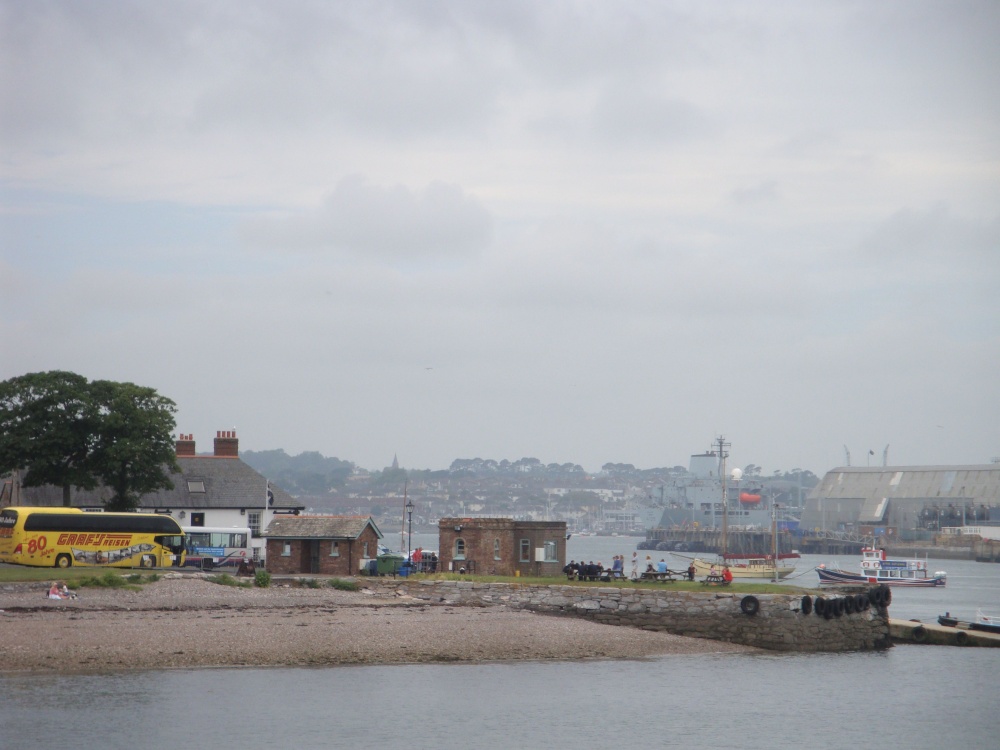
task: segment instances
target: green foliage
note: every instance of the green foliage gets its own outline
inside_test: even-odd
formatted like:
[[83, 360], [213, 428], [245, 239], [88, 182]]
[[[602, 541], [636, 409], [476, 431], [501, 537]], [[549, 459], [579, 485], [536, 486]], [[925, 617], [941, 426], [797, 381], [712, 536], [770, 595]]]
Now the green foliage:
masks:
[[265, 570], [258, 570], [255, 574], [254, 582], [257, 587], [262, 588], [268, 588], [271, 584], [271, 574]]
[[298, 582], [300, 586], [308, 588], [317, 589], [322, 587], [322, 583], [314, 578], [303, 579], [299, 578], [297, 582]]
[[329, 580], [329, 585], [335, 589], [343, 591], [358, 591], [362, 588], [359, 583], [355, 581], [348, 580], [337, 578]]
[[250, 582], [241, 581], [226, 573], [216, 574], [218, 575], [207, 576], [205, 580], [214, 583], [225, 586], [244, 588], [250, 588], [251, 586]]
[[67, 582], [67, 588], [91, 587], [136, 590], [140, 589], [140, 584], [144, 582], [142, 575], [134, 574], [126, 576], [112, 570], [108, 570], [103, 572], [100, 576], [91, 576], [79, 578], [73, 582], [76, 586], [72, 586]]
[[91, 399], [86, 378], [70, 372], [50, 371], [19, 376], [0, 383], [0, 476], [16, 470], [23, 470], [22, 483], [26, 487], [50, 485], [62, 486], [64, 504], [69, 505], [70, 486], [75, 486], [89, 490], [96, 488], [97, 480], [88, 462], [92, 448], [92, 438], [97, 421], [96, 410]]
[[63, 504], [70, 505], [71, 486], [93, 491], [100, 483], [111, 489], [112, 497], [106, 504], [107, 510], [134, 510], [143, 494], [172, 486], [168, 472], [177, 470], [173, 441], [175, 403], [150, 389], [131, 384], [108, 381], [89, 382], [83, 377], [71, 372], [51, 371], [20, 376], [0, 383], [0, 475], [16, 470], [23, 471], [22, 484], [27, 487], [49, 485], [63, 487]]

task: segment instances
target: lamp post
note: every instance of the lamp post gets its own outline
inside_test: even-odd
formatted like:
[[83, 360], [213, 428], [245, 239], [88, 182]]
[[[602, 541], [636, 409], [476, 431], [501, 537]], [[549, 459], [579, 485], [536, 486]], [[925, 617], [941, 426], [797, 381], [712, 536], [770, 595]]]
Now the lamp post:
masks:
[[412, 523], [412, 514], [415, 506], [411, 501], [407, 501], [405, 508], [408, 515], [408, 529], [407, 552], [407, 561], [411, 563]]

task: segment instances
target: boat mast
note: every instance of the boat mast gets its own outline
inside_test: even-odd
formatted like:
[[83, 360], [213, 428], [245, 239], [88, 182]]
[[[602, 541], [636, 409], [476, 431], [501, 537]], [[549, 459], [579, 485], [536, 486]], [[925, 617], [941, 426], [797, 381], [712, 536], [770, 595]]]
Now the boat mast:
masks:
[[726, 458], [729, 456], [725, 449], [730, 447], [731, 443], [725, 442], [724, 436], [720, 435], [716, 441], [718, 449], [722, 495], [723, 518], [722, 523], [722, 536], [721, 543], [723, 563], [725, 564], [726, 555], [728, 551], [728, 495], [726, 465]]

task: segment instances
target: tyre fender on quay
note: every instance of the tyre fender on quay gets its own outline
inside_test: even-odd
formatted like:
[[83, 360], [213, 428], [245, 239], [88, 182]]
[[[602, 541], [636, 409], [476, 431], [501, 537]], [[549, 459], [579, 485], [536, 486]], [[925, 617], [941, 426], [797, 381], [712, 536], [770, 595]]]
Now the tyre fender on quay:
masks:
[[864, 594], [859, 594], [854, 596], [855, 602], [855, 611], [860, 613], [865, 611], [869, 608], [870, 604], [868, 597]]
[[803, 595], [801, 602], [801, 610], [802, 614], [807, 616], [811, 613], [813, 608], [811, 596], [807, 595]]
[[817, 616], [824, 616], [827, 606], [827, 602], [825, 598], [821, 596], [817, 596], [814, 602], [814, 611]]
[[856, 610], [855, 603], [855, 599], [853, 595], [849, 596], [846, 596], [843, 600], [844, 613], [849, 615], [854, 613]]
[[844, 614], [844, 601], [842, 598], [838, 598], [833, 601], [833, 615], [838, 618]]
[[752, 595], [747, 595], [742, 598], [740, 605], [742, 612], [750, 616], [755, 615], [759, 610], [760, 605], [758, 598]]

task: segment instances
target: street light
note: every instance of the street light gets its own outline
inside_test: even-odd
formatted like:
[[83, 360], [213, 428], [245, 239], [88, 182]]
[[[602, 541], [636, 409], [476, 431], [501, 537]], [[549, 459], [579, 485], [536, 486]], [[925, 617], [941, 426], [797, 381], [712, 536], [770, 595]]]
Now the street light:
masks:
[[411, 556], [412, 528], [412, 514], [415, 507], [411, 500], [406, 502], [405, 509], [408, 515], [408, 529], [407, 552], [407, 561], [412, 563]]

